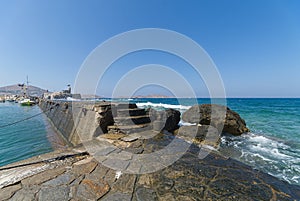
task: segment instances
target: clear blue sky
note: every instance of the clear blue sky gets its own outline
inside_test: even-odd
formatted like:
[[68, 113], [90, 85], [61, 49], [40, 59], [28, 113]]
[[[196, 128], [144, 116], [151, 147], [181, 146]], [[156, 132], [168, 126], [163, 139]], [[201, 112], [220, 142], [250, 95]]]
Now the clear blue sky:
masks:
[[[7, 0], [0, 3], [0, 86], [24, 82], [28, 74], [31, 84], [54, 91], [64, 89], [68, 83], [73, 84], [80, 66], [91, 51], [104, 41], [117, 34], [134, 29], [145, 28], [160, 28], [173, 30], [183, 34], [194, 40], [202, 46], [212, 58], [218, 68], [223, 80], [228, 97], [300, 97], [300, 1], [294, 0], [281, 1], [271, 0], [242, 0], [173, 1], [153, 1], [129, 1], [125, 0], [89, 1], [64, 0], [22, 1]], [[170, 56], [159, 55], [152, 57], [158, 53], [143, 53], [134, 60], [134, 56], [130, 61], [120, 61], [123, 65], [144, 64], [152, 63], [151, 58], [157, 63], [172, 65], [181, 65], [180, 61]], [[97, 93], [107, 96], [113, 82], [108, 80], [118, 80], [121, 76], [120, 72], [112, 69], [105, 88]], [[193, 71], [182, 71], [201, 97], [202, 83], [193, 82]], [[164, 62], [172, 60], [171, 64]]]

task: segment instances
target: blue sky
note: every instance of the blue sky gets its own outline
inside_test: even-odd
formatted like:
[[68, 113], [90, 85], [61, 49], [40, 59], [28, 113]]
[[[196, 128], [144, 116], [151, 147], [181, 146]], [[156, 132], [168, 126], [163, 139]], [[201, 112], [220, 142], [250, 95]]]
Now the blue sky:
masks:
[[[169, 29], [188, 36], [202, 46], [215, 62], [223, 80], [227, 96], [232, 97], [300, 97], [300, 1], [253, 0], [243, 1], [239, 0], [175, 1], [111, 1], [74, 1], [68, 0], [30, 1], [0, 1], [0, 86], [24, 82], [28, 74], [31, 84], [54, 91], [64, 89], [68, 83], [73, 84], [81, 65], [93, 49], [109, 38], [126, 31], [143, 28], [156, 28]], [[204, 83], [196, 77], [188, 65], [171, 55], [156, 52], [146, 51], [123, 59], [115, 63], [103, 79], [98, 91], [99, 95], [109, 95], [114, 85], [126, 71], [138, 65], [157, 63], [169, 66], [185, 76], [195, 90], [198, 96], [202, 96], [207, 93]], [[156, 88], [145, 87], [139, 93], [165, 93]], [[185, 89], [181, 89], [183, 97]]]

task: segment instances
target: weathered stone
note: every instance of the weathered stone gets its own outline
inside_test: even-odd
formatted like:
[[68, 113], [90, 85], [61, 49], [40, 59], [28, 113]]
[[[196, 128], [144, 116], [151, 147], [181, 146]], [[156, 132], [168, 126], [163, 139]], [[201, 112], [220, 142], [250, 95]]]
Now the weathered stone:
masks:
[[102, 179], [100, 179], [96, 181], [88, 179], [84, 179], [80, 184], [77, 191], [77, 198], [79, 198], [83, 200], [95, 200], [99, 199], [105, 195], [110, 189], [110, 186]]
[[130, 135], [129, 135], [125, 137], [122, 138], [123, 141], [128, 142], [132, 142], [138, 139], [140, 136], [132, 134]]
[[39, 191], [38, 195], [38, 199], [40, 200], [47, 201], [57, 200], [64, 201], [68, 201], [69, 199], [69, 187], [65, 186], [57, 186], [53, 187], [49, 187], [43, 188]]
[[141, 187], [136, 190], [136, 195], [135, 193], [137, 201], [154, 201], [158, 200], [158, 198], [154, 190], [147, 188]]
[[152, 179], [151, 175], [147, 174], [142, 174], [138, 179], [138, 184], [142, 185], [149, 188], [152, 186], [153, 182], [153, 177]]
[[76, 199], [76, 196], [78, 187], [81, 182], [85, 177], [86, 176], [82, 175], [80, 176], [69, 185], [70, 189], [69, 197]]
[[21, 190], [17, 191], [14, 195], [10, 200], [11, 201], [30, 201], [35, 200], [35, 194], [39, 191], [39, 187], [24, 188], [24, 186]]
[[67, 185], [71, 183], [71, 182], [75, 180], [75, 176], [74, 175], [69, 173], [64, 173], [66, 174], [63, 174], [54, 179], [48, 181], [41, 185], [44, 186], [49, 186], [53, 187], [61, 185]]
[[122, 174], [118, 180], [116, 181], [112, 187], [112, 191], [126, 193], [132, 194], [134, 190], [135, 180], [136, 182], [136, 176], [131, 174]]
[[176, 197], [175, 199], [176, 196], [171, 193], [166, 193], [166, 194], [159, 196], [159, 200], [162, 201], [177, 201]]
[[256, 184], [258, 185], [253, 185], [249, 186], [249, 189], [247, 194], [252, 196], [250, 197], [255, 200], [257, 199], [258, 200], [271, 200], [271, 199], [273, 195], [273, 194], [270, 188], [269, 189], [266, 185], [262, 184]]
[[9, 199], [14, 193], [20, 189], [21, 189], [21, 185], [19, 184], [10, 186], [0, 189], [0, 196], [1, 194], [0, 199], [1, 201], [4, 200]]
[[242, 133], [249, 132], [249, 130], [246, 126], [246, 125], [245, 121], [241, 118], [239, 114], [231, 110], [227, 107], [221, 105], [209, 104], [204, 104], [202, 105], [195, 105], [193, 106], [185, 112], [182, 116], [183, 121], [191, 123], [198, 123], [206, 125], [211, 125], [215, 127], [219, 130], [225, 132], [235, 135], [241, 135]]
[[50, 180], [65, 172], [67, 170], [63, 167], [59, 168], [58, 168], [47, 170], [41, 173], [35, 175], [31, 177], [25, 179], [21, 181], [22, 185], [26, 186], [29, 185], [37, 185], [49, 180]]
[[128, 166], [130, 162], [128, 161], [123, 160], [119, 159], [111, 158], [106, 159], [108, 160], [103, 161], [103, 164], [106, 166], [115, 170], [125, 170]]
[[108, 154], [109, 159], [110, 158], [117, 159], [125, 161], [131, 160], [133, 155], [132, 153], [126, 151], [122, 151], [118, 153], [112, 153]]
[[152, 124], [153, 124], [153, 130], [156, 131], [161, 132], [163, 129], [165, 125], [165, 121], [158, 120], [154, 120]]
[[76, 175], [80, 175], [87, 174], [93, 171], [97, 165], [98, 163], [94, 161], [92, 161], [92, 157], [78, 162], [73, 165], [73, 167], [72, 172], [76, 174]]
[[246, 195], [247, 195], [247, 188], [242, 185], [237, 185], [236, 181], [234, 181], [230, 179], [225, 178], [223, 179], [218, 179], [212, 182], [211, 181], [210, 187], [211, 191], [216, 194], [219, 195], [223, 196], [227, 196], [233, 193], [233, 192], [237, 192], [242, 193]]
[[168, 130], [166, 131], [172, 132], [179, 128], [178, 123], [179, 125], [180, 117], [181, 113], [177, 110], [171, 109], [167, 109], [163, 111], [157, 111], [153, 109], [150, 109], [149, 112], [150, 118], [154, 125], [153, 125], [154, 130], [157, 131]]
[[107, 133], [107, 127], [114, 124], [114, 121], [111, 106], [109, 105], [105, 105], [107, 106], [98, 107], [98, 109], [97, 122], [99, 126], [96, 130], [96, 132], [99, 136], [100, 135], [104, 133]]
[[118, 140], [127, 136], [127, 135], [119, 133], [115, 133], [117, 134], [104, 134], [100, 136], [103, 138], [114, 140]]
[[101, 201], [129, 201], [133, 200], [130, 198], [132, 198], [132, 194], [120, 193], [121, 192], [116, 192], [114, 193], [110, 193], [106, 195], [106, 196], [101, 199]]
[[94, 155], [99, 156], [105, 156], [111, 153], [117, 149], [116, 147], [112, 146], [108, 147], [101, 147], [101, 148], [99, 147], [95, 153], [94, 154]]
[[211, 126], [205, 125], [193, 125], [189, 126], [183, 126], [179, 128], [178, 133], [177, 135], [188, 141], [192, 142], [196, 144], [205, 145], [209, 145], [214, 147], [218, 147], [220, 142], [220, 136], [219, 131], [215, 128]]

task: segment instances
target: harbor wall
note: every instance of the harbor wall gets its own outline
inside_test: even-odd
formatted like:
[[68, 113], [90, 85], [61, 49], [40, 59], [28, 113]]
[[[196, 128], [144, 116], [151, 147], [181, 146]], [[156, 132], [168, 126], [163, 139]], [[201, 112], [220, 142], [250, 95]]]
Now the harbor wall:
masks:
[[69, 146], [75, 146], [82, 143], [83, 141], [87, 141], [106, 132], [107, 126], [113, 124], [113, 119], [111, 113], [111, 105], [106, 103], [100, 103], [95, 106], [94, 104], [82, 102], [75, 103], [64, 101], [40, 100], [39, 105], [41, 109], [45, 114], [54, 128], [57, 132]]

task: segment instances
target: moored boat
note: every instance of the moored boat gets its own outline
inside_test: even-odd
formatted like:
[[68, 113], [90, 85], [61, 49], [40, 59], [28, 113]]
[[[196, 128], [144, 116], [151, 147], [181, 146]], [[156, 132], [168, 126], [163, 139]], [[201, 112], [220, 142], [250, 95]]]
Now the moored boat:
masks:
[[36, 102], [29, 99], [30, 98], [26, 98], [18, 102], [23, 106], [32, 106], [36, 104]]

